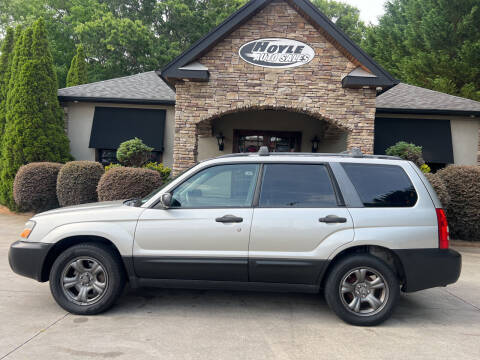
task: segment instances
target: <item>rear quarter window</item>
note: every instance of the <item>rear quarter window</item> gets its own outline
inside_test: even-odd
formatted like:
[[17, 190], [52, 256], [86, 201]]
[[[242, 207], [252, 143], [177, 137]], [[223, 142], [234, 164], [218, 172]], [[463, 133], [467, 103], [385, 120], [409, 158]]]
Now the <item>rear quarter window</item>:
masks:
[[342, 165], [354, 186], [362, 202], [365, 207], [412, 207], [416, 204], [418, 197], [414, 187], [408, 176], [400, 166], [392, 165], [361, 164], [349, 163], [344, 163]]

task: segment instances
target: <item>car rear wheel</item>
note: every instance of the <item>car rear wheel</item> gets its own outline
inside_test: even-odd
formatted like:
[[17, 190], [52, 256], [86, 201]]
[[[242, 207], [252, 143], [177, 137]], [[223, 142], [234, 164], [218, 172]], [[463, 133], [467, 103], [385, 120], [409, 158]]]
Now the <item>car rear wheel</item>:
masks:
[[335, 264], [328, 277], [325, 287], [325, 297], [329, 306], [341, 319], [350, 324], [362, 326], [370, 326], [380, 324], [391, 316], [399, 296], [400, 288], [397, 276], [387, 264], [379, 258], [366, 254], [348, 256]]
[[100, 313], [111, 307], [122, 292], [125, 284], [125, 276], [123, 266], [120, 259], [116, 256], [108, 246], [103, 244], [96, 244], [84, 243], [68, 248], [55, 260], [50, 273], [50, 288], [53, 296], [58, 304], [67, 311], [80, 315], [91, 315]]

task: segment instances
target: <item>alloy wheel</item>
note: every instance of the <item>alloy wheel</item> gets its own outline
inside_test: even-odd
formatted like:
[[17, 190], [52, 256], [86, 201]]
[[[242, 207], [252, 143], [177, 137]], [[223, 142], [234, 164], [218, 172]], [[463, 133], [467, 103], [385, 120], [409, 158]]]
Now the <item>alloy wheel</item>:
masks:
[[365, 267], [359, 267], [349, 271], [342, 278], [339, 288], [339, 292], [342, 303], [347, 310], [359, 316], [371, 316], [381, 311], [387, 302], [389, 297], [389, 287], [384, 277], [377, 271], [371, 268]]
[[64, 269], [60, 280], [62, 290], [69, 300], [79, 305], [90, 305], [96, 303], [105, 295], [108, 285], [108, 274], [102, 264], [96, 259], [89, 257], [77, 257], [69, 262]]

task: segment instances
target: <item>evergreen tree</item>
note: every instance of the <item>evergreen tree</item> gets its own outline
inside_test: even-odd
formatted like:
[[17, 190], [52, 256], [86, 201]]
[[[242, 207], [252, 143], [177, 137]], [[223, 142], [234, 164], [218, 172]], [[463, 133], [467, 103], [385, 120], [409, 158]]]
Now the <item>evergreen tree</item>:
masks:
[[380, 18], [378, 26], [369, 28], [363, 46], [367, 52], [395, 76], [399, 79], [408, 83], [451, 94], [470, 98], [476, 100], [480, 100], [480, 0], [391, 0], [385, 4], [386, 14]]
[[49, 50], [44, 20], [40, 19], [34, 23], [33, 27], [28, 29], [23, 33], [21, 47], [14, 53], [17, 60], [16, 69], [10, 81], [10, 89], [8, 93], [7, 112], [5, 131], [2, 147], [2, 156], [0, 160], [0, 201], [12, 209], [16, 208], [12, 194], [14, 177], [19, 167], [30, 162], [42, 161], [59, 162], [65, 162], [72, 158], [69, 153], [69, 141], [64, 129], [63, 113], [57, 98], [57, 82], [51, 54]]
[[67, 75], [66, 86], [69, 87], [88, 83], [87, 68], [87, 64], [85, 60], [85, 55], [83, 45], [78, 45], [76, 54], [73, 58]]
[[14, 32], [13, 28], [8, 28], [3, 44], [1, 48], [0, 63], [0, 150], [1, 146], [6, 118], [6, 101], [8, 89], [8, 85], [10, 78], [10, 72], [13, 55], [14, 43]]

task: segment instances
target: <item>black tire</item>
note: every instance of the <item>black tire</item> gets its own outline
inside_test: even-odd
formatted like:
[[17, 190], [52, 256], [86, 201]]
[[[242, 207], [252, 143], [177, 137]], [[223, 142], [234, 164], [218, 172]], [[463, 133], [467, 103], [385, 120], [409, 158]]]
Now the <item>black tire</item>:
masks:
[[[372, 326], [380, 324], [390, 317], [395, 307], [399, 297], [400, 287], [398, 279], [394, 271], [382, 260], [374, 256], [367, 254], [350, 255], [336, 263], [329, 273], [326, 282], [324, 291], [327, 304], [336, 315], [349, 324], [360, 326]], [[380, 276], [381, 288], [375, 289], [371, 285], [372, 279], [376, 279], [375, 271]], [[365, 269], [366, 281], [358, 281], [356, 274], [361, 274], [360, 269]], [[382, 304], [376, 309], [371, 303], [371, 296], [375, 297]], [[354, 306], [360, 302], [360, 308]], [[349, 309], [349, 304], [354, 309]], [[344, 293], [341, 289], [345, 289]]]
[[[126, 278], [123, 265], [118, 255], [114, 253], [110, 247], [104, 244], [82, 243], [71, 247], [62, 252], [55, 261], [51, 269], [49, 279], [51, 292], [55, 300], [62, 308], [71, 313], [79, 315], [94, 315], [105, 311], [110, 308], [121, 294], [125, 286]], [[80, 292], [74, 285], [70, 289], [64, 288], [63, 282], [64, 276], [67, 276], [70, 270], [72, 278], [80, 278], [80, 274], [86, 274], [88, 270], [92, 270], [87, 277], [82, 278], [85, 284], [76, 282], [79, 287], [92, 288], [92, 284], [98, 280], [96, 277], [101, 276], [103, 291], [100, 291], [96, 298], [89, 299], [84, 303], [76, 303], [73, 294], [77, 290], [80, 297]], [[76, 260], [80, 260], [82, 265], [100, 264], [101, 268], [99, 275], [93, 275], [93, 269], [83, 268], [87, 270], [86, 272], [76, 272], [74, 264]], [[88, 290], [91, 294], [86, 296], [93, 297], [94, 289]]]

